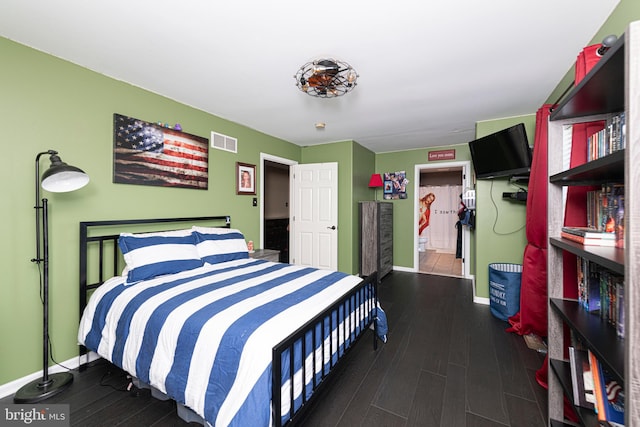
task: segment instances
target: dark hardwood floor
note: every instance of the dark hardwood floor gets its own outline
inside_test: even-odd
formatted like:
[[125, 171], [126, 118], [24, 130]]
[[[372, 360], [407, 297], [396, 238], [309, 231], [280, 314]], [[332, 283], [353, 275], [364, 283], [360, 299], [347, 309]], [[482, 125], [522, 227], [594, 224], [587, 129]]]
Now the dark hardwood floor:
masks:
[[[387, 315], [389, 326], [388, 342], [374, 351], [368, 336], [357, 344], [301, 424], [305, 426], [399, 426], [486, 427], [496, 426], [533, 427], [546, 425], [546, 391], [535, 382], [534, 373], [543, 364], [543, 356], [527, 347], [521, 336], [504, 332], [508, 324], [492, 317], [488, 306], [473, 304], [471, 284], [466, 279], [395, 271], [384, 278], [379, 290], [381, 304]], [[147, 390], [124, 391], [129, 381], [122, 371], [103, 361], [96, 361], [86, 371], [74, 373], [75, 379], [71, 388], [45, 402], [71, 404], [71, 426], [173, 426], [196, 425], [184, 422], [177, 415], [174, 402], [155, 400]], [[12, 403], [10, 396], [0, 400], [1, 403]]]

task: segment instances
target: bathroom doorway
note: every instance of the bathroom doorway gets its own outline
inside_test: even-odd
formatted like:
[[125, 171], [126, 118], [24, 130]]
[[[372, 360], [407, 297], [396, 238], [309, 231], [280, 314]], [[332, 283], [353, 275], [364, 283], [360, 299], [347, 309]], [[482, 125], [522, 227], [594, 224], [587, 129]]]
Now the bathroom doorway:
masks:
[[458, 211], [463, 206], [461, 197], [464, 191], [471, 188], [468, 178], [469, 162], [452, 162], [435, 165], [431, 164], [416, 165], [416, 175], [417, 179], [415, 203], [415, 252], [414, 262], [415, 270], [422, 273], [461, 277], [469, 277], [469, 256], [470, 232], [469, 227], [460, 225], [458, 221]]

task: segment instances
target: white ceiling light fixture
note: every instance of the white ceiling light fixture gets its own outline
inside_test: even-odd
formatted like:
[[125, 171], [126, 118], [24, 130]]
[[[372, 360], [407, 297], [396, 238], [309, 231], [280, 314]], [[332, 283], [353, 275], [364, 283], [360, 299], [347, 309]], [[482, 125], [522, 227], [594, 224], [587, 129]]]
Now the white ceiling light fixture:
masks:
[[294, 76], [296, 81], [296, 85], [301, 91], [306, 93], [311, 96], [323, 98], [329, 98], [341, 96], [353, 90], [357, 84], [357, 80], [359, 76], [353, 67], [345, 62], [329, 58], [327, 59], [318, 59], [303, 65]]

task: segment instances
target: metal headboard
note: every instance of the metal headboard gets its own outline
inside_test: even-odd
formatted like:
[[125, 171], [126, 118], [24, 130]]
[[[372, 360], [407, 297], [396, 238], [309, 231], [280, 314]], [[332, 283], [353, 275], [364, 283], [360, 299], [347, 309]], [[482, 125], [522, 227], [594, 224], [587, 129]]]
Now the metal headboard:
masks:
[[[196, 217], [122, 220], [85, 221], [79, 223], [79, 240], [80, 244], [79, 267], [79, 314], [81, 318], [88, 299], [88, 292], [102, 285], [107, 278], [120, 274], [118, 240], [121, 231], [131, 232], [135, 231], [129, 226], [152, 226], [156, 224], [181, 224], [188, 223], [192, 225], [205, 223], [209, 224], [215, 223], [217, 227], [231, 228], [231, 216], [203, 216]], [[97, 271], [98, 280], [90, 284], [88, 271], [90, 247], [95, 247], [99, 248], [96, 256], [98, 260]], [[107, 252], [112, 259], [110, 267], [104, 265]], [[86, 348], [80, 346], [80, 356], [86, 354]], [[166, 231], [165, 227], [163, 230], [144, 230], [145, 232], [156, 231]], [[113, 228], [118, 226], [119, 230], [115, 233]], [[98, 228], [104, 228], [103, 232], [99, 232]], [[105, 278], [105, 270], [107, 273]]]

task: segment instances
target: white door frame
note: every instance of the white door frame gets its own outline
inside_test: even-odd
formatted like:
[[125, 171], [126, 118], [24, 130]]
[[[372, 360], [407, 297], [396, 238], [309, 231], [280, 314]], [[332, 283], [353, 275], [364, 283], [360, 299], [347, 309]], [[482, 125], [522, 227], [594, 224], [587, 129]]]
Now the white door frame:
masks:
[[290, 177], [291, 199], [295, 201], [295, 207], [292, 213], [294, 219], [291, 226], [290, 251], [292, 258], [290, 262], [299, 265], [337, 271], [339, 258], [338, 253], [339, 212], [338, 205], [338, 162], [303, 163], [292, 167], [293, 173]]
[[[259, 222], [260, 248], [264, 248], [264, 181], [265, 161], [270, 161], [290, 166], [298, 164], [298, 161], [277, 156], [261, 152], [260, 155], [260, 175], [259, 198]], [[293, 212], [293, 197], [291, 197], [291, 189], [289, 189], [289, 212]], [[291, 242], [289, 242], [289, 247], [291, 247]]]
[[[437, 164], [432, 163], [426, 164], [415, 164], [414, 175], [416, 183], [414, 186], [414, 233], [414, 259], [413, 263], [415, 272], [419, 271], [419, 249], [418, 232], [419, 210], [419, 198], [420, 176], [421, 171], [432, 169], [440, 169], [454, 167], [462, 167], [462, 186], [463, 190], [472, 188], [471, 173], [471, 161], [459, 161], [457, 162], [444, 162]], [[466, 278], [472, 278], [470, 271], [470, 231], [468, 227], [463, 227], [462, 240], [463, 238], [463, 268], [462, 275]]]

